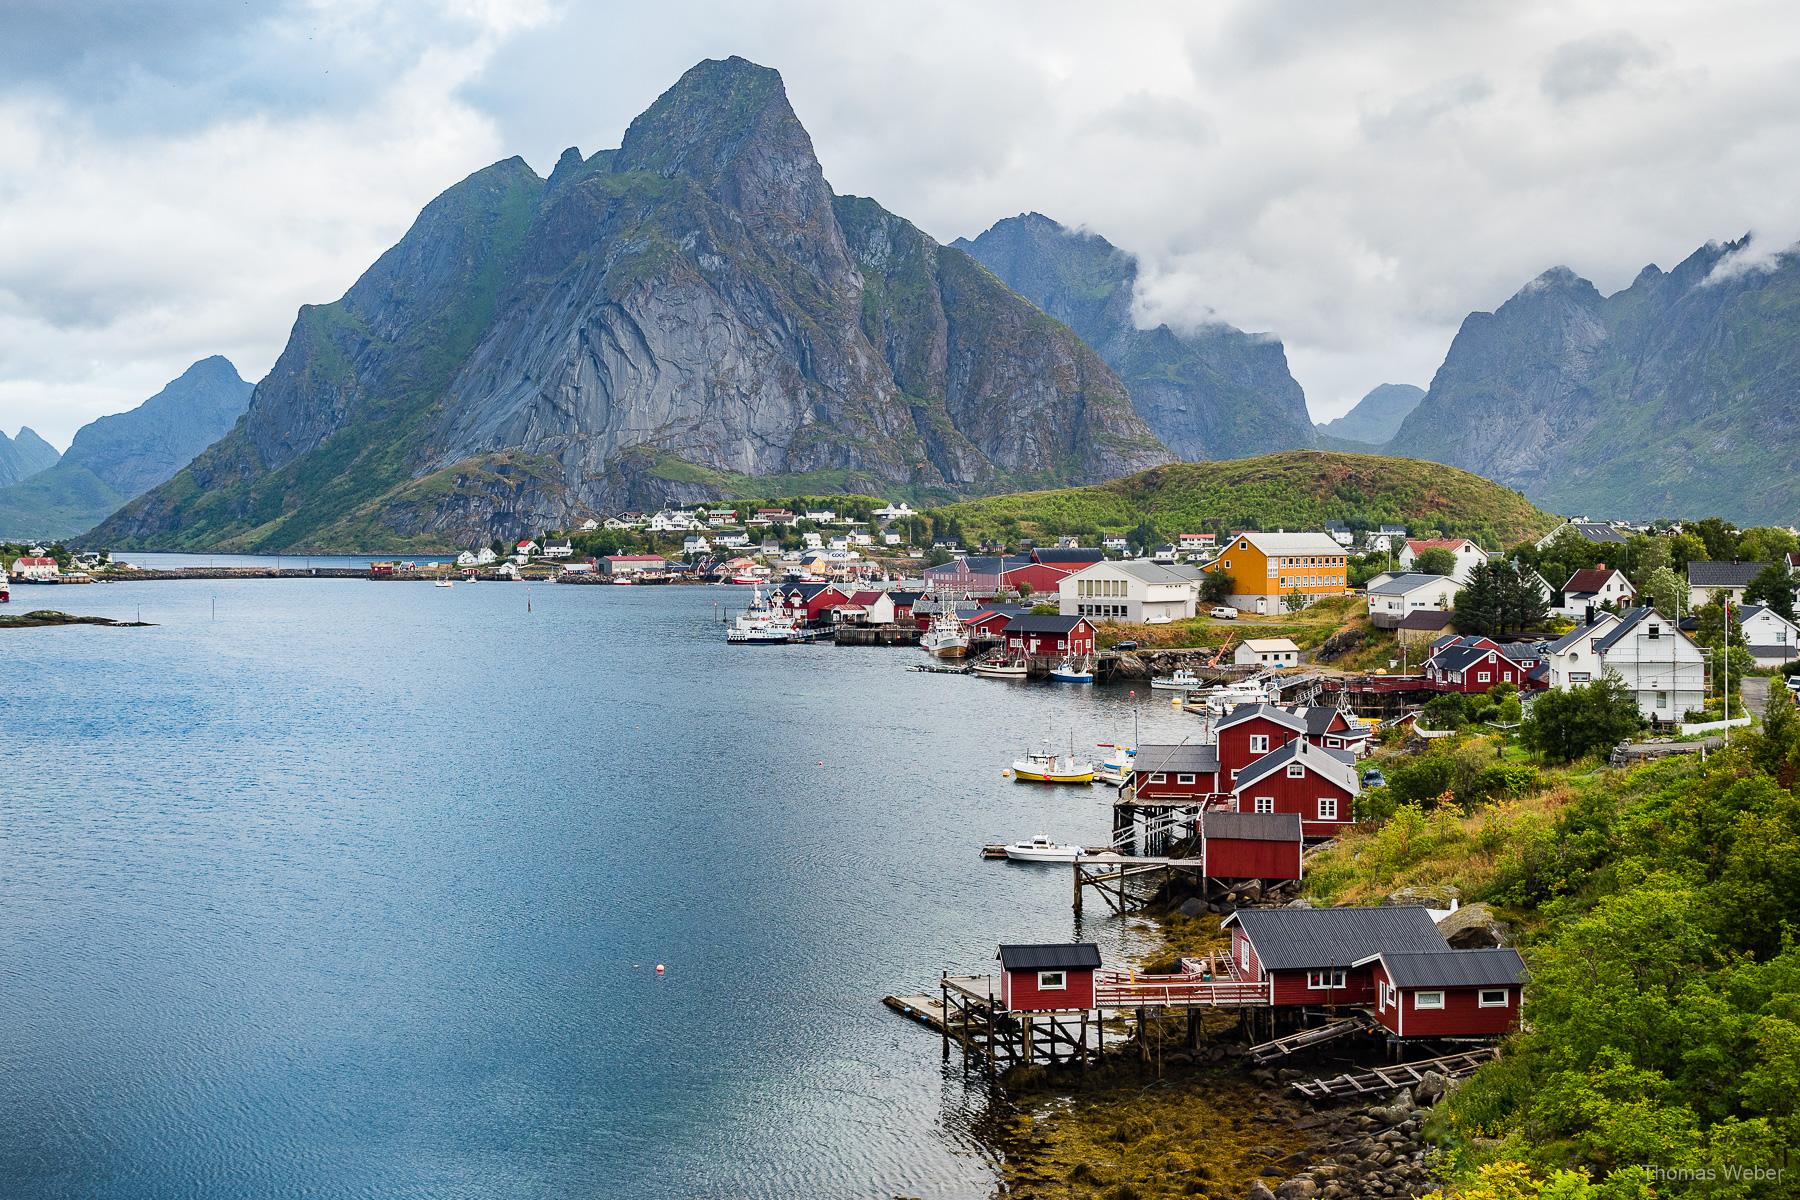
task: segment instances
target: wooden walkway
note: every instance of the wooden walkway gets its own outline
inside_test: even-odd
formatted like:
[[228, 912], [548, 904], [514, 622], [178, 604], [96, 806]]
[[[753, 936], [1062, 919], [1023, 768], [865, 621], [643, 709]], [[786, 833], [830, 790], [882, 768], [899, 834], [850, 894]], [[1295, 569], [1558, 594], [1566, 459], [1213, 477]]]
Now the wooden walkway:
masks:
[[1258, 1064], [1264, 1064], [1298, 1051], [1329, 1042], [1353, 1033], [1370, 1030], [1375, 1024], [1362, 1013], [1345, 1018], [1252, 1046], [1248, 1050], [1249, 1057]]
[[1148, 1007], [1172, 1009], [1264, 1007], [1272, 1003], [1272, 984], [1268, 982], [1249, 982], [1231, 978], [1208, 979], [1196, 974], [1158, 975], [1134, 975], [1118, 972], [1099, 972], [1096, 976], [1096, 1006], [1101, 1009], [1130, 1009]]
[[1291, 1086], [1302, 1095], [1312, 1099], [1337, 1098], [1395, 1091], [1418, 1083], [1427, 1072], [1434, 1071], [1448, 1078], [1458, 1078], [1471, 1074], [1481, 1065], [1497, 1056], [1494, 1048], [1480, 1048], [1461, 1053], [1358, 1072], [1351, 1072], [1330, 1078], [1294, 1082]]

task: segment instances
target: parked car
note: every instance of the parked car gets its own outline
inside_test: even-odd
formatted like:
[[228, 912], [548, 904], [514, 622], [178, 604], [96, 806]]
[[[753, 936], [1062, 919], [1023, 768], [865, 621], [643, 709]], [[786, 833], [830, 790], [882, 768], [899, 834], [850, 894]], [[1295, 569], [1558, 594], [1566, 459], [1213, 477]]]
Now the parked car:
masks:
[[1220, 620], [1236, 620], [1239, 614], [1237, 609], [1228, 605], [1212, 607], [1209, 614], [1212, 618]]
[[1366, 788], [1372, 788], [1385, 786], [1385, 776], [1379, 768], [1370, 768], [1364, 771], [1362, 778], [1362, 785]]
[[1793, 692], [1800, 693], [1800, 674], [1787, 677], [1786, 685], [1789, 690]]
[[1111, 645], [1110, 649], [1116, 651], [1134, 651], [1138, 649], [1138, 641], [1131, 639], [1125, 639]]

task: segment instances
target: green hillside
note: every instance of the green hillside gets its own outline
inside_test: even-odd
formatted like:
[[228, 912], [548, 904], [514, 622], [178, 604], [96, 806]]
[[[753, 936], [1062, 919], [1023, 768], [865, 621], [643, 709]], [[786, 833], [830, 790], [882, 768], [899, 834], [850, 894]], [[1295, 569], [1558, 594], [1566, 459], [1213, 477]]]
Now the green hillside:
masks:
[[1161, 537], [1234, 528], [1315, 529], [1333, 518], [1360, 527], [1396, 522], [1416, 533], [1429, 529], [1473, 539], [1489, 547], [1510, 546], [1553, 529], [1558, 519], [1533, 506], [1518, 493], [1468, 472], [1426, 462], [1369, 455], [1298, 450], [1246, 459], [1164, 466], [1096, 486], [1012, 494], [951, 504], [935, 513], [945, 522], [954, 521], [967, 542], [1131, 532], [1147, 519]]

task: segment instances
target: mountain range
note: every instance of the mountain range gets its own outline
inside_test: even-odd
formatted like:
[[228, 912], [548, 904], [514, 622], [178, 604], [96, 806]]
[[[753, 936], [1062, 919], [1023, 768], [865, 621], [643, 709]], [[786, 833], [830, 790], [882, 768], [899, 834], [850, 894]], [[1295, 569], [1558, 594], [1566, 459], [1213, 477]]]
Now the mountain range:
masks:
[[16, 538], [66, 538], [90, 529], [126, 502], [163, 483], [231, 428], [245, 409], [251, 389], [226, 358], [215, 356], [198, 361], [163, 389], [128, 412], [104, 416], [80, 428], [71, 441], [68, 451], [43, 468], [0, 490], [0, 536]]
[[1353, 443], [1372, 448], [1381, 446], [1392, 439], [1403, 421], [1416, 407], [1427, 392], [1414, 384], [1380, 384], [1367, 393], [1345, 414], [1331, 421], [1318, 424], [1316, 428], [1320, 438], [1342, 443]]
[[0, 432], [0, 488], [9, 485], [47, 468], [55, 463], [60, 456], [57, 450], [29, 427], [22, 427], [14, 438]]
[[1022, 296], [1067, 325], [1096, 350], [1124, 381], [1135, 407], [1163, 443], [1185, 460], [1236, 458], [1313, 445], [1316, 439], [1302, 390], [1290, 373], [1282, 342], [1268, 334], [1252, 334], [1219, 322], [1179, 333], [1166, 324], [1140, 329], [1133, 318], [1137, 260], [1097, 234], [1070, 229], [1039, 213], [1026, 213], [998, 222], [973, 240], [959, 239], [952, 245], [971, 254]]
[[965, 252], [939, 244], [871, 199], [833, 195], [776, 72], [736, 57], [697, 64], [630, 125], [619, 148], [588, 156], [566, 150], [546, 181], [515, 157], [479, 171], [430, 202], [408, 233], [333, 304], [303, 307], [282, 355], [254, 393], [243, 421], [181, 473], [111, 518], [93, 536], [112, 545], [279, 549], [484, 541], [497, 529], [553, 527], [609, 507], [703, 498], [717, 473], [829, 479], [834, 487], [944, 486], [963, 491], [1100, 480], [1171, 460], [1112, 369], [1076, 334], [1015, 294]]
[[1800, 517], [1800, 476], [1793, 468], [1800, 413], [1800, 255], [1751, 256], [1748, 238], [1703, 246], [1669, 272], [1647, 265], [1630, 286], [1608, 297], [1565, 266], [1545, 271], [1494, 311], [1467, 316], [1427, 394], [1400, 426], [1385, 452], [1425, 458], [1479, 471], [1558, 511], [1633, 518], [1717, 515], [1742, 523], [1791, 523]]

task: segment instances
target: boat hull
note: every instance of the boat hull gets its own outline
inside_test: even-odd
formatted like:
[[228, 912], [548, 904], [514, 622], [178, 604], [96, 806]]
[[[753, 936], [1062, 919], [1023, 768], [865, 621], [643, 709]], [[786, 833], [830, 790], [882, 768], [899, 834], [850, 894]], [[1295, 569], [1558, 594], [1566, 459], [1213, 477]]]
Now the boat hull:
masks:
[[1023, 679], [1027, 677], [1027, 669], [1023, 666], [993, 666], [981, 664], [977, 664], [972, 667], [973, 673], [979, 676], [993, 678]]
[[1016, 780], [1026, 782], [1038, 782], [1058, 784], [1088, 784], [1093, 782], [1096, 774], [1091, 767], [1085, 770], [1067, 771], [1049, 770], [1015, 764], [1013, 774]]
[[1005, 850], [1005, 857], [1010, 861], [1032, 863], [1072, 863], [1082, 852], [1077, 848], [1063, 848], [1047, 849], [1007, 846]]

